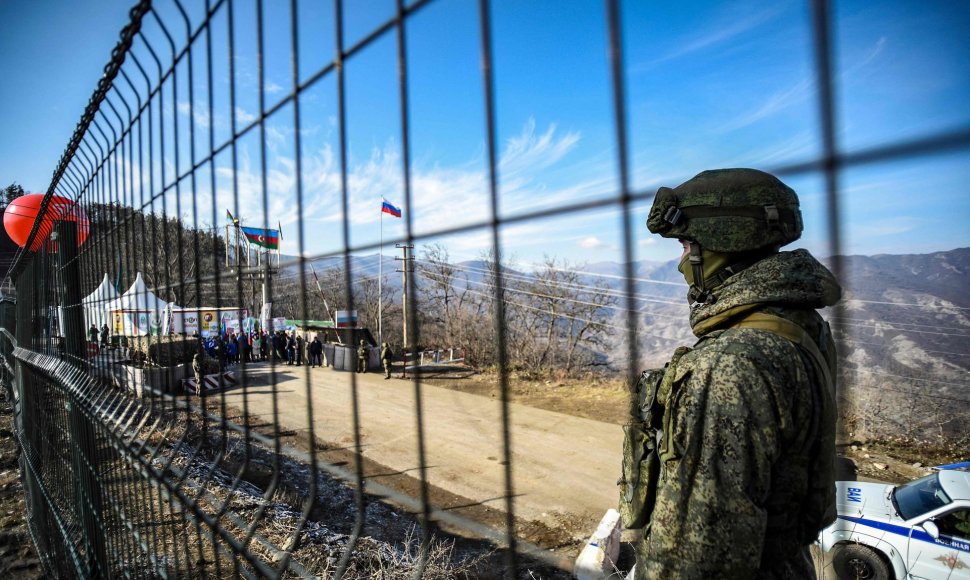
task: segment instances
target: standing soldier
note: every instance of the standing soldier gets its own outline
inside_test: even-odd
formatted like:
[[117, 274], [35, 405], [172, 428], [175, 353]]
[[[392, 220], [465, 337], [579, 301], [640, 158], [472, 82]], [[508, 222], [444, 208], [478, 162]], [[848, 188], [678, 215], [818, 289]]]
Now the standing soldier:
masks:
[[390, 379], [391, 375], [391, 365], [393, 357], [393, 353], [387, 342], [383, 342], [381, 347], [380, 356], [385, 374], [385, 380]]
[[796, 193], [770, 174], [750, 169], [707, 170], [674, 189], [659, 188], [647, 221], [650, 232], [681, 241], [684, 250], [678, 267], [689, 285], [690, 324], [699, 341], [691, 349], [680, 346], [664, 369], [644, 372], [637, 387], [633, 422], [626, 426], [620, 508], [626, 527], [647, 527], [637, 550], [636, 579], [699, 578], [816, 578], [809, 548], [821, 529], [834, 520], [835, 407], [833, 378], [836, 370], [836, 354], [829, 327], [816, 310], [837, 303], [842, 291], [832, 274], [806, 250], [778, 251], [801, 236], [802, 220]]
[[193, 357], [192, 366], [197, 387], [197, 393], [201, 394], [203, 391], [203, 383], [202, 362], [200, 353], [196, 353]]
[[90, 342], [97, 344], [98, 342], [99, 332], [95, 324], [93, 322], [90, 327], [88, 332], [89, 334], [89, 338]]
[[101, 331], [101, 343], [103, 347], [107, 347], [109, 342], [109, 328], [107, 324], [103, 324]]
[[367, 369], [368, 348], [367, 347], [364, 339], [361, 338], [359, 346], [357, 350], [358, 362], [357, 373], [366, 373]]

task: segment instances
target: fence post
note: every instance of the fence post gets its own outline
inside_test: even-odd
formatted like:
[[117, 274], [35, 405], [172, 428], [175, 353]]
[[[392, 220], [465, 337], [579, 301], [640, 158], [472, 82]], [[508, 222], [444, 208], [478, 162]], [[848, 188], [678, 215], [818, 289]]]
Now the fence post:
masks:
[[[42, 406], [39, 401], [43, 397], [38, 393], [39, 381], [34, 381], [34, 375], [14, 356], [11, 361], [14, 369], [13, 387], [16, 392], [16, 401], [14, 417], [14, 427], [23, 446], [19, 460], [25, 491], [29, 527], [37, 533], [33, 534], [39, 554], [44, 555], [53, 551], [49, 540], [57, 537], [49, 526], [52, 519], [49, 513], [50, 507], [46, 502], [42, 493], [39, 472], [28, 468], [28, 460], [39, 461], [40, 457], [41, 423]], [[17, 297], [14, 330], [16, 346], [31, 349], [36, 333], [37, 319], [35, 309], [37, 301], [37, 273], [41, 267], [38, 256], [34, 254], [25, 258], [25, 266], [15, 280]]]
[[[76, 505], [83, 530], [88, 578], [101, 578], [107, 575], [107, 562], [104, 540], [100, 484], [98, 480], [98, 459], [96, 435], [92, 422], [82, 412], [83, 396], [75, 385], [65, 385], [67, 389], [70, 436], [72, 440], [72, 465], [75, 476]], [[77, 255], [77, 222], [64, 220], [57, 223], [52, 239], [56, 239], [60, 274], [60, 301], [64, 314], [64, 328], [61, 329], [64, 341], [66, 361], [82, 370], [85, 366], [86, 348], [84, 336], [83, 315], [81, 307], [80, 279]]]

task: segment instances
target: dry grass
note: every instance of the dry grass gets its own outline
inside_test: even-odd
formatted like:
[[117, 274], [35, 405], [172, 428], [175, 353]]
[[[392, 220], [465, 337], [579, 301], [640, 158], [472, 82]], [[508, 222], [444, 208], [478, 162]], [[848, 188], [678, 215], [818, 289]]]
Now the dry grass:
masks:
[[[259, 573], [253, 565], [243, 559], [225, 538], [219, 537], [219, 530], [246, 546], [247, 550], [270, 569], [285, 567], [285, 577], [329, 577], [335, 573], [349, 550], [344, 578], [461, 578], [487, 578], [495, 555], [492, 547], [457, 549], [455, 540], [432, 531], [422, 543], [417, 519], [378, 503], [370, 503], [364, 515], [365, 530], [380, 530], [387, 539], [364, 534], [351, 544], [350, 528], [358, 516], [353, 489], [316, 473], [316, 497], [310, 497], [310, 468], [287, 457], [280, 457], [235, 433], [225, 438], [211, 421], [205, 429], [199, 417], [175, 413], [139, 436], [156, 449], [151, 465], [168, 495], [180, 494], [189, 500], [158, 503], [159, 496], [142, 497], [143, 509], [122, 513], [117, 530], [124, 535], [129, 529], [152, 530], [155, 562], [142, 558], [117, 562], [117, 573], [163, 568], [168, 574], [218, 574], [237, 567]], [[314, 517], [325, 516], [326, 521], [317, 521]], [[206, 517], [214, 524], [201, 522]]]

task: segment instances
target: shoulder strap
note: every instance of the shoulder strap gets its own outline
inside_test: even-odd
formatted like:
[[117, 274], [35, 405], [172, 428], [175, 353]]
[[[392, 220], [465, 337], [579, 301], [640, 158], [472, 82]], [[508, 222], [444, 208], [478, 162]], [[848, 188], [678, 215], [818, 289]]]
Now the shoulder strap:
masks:
[[781, 317], [763, 312], [755, 312], [734, 323], [731, 327], [742, 327], [763, 330], [779, 335], [804, 348], [815, 364], [822, 377], [829, 392], [834, 391], [834, 386], [829, 365], [820, 350], [817, 344], [802, 327], [791, 321]]
[[[800, 347], [808, 355], [823, 383], [815, 396], [821, 411], [813, 421], [813, 427], [815, 443], [812, 447], [814, 456], [810, 469], [813, 476], [808, 495], [804, 500], [799, 513], [803, 515], [797, 533], [802, 540], [808, 541], [817, 536], [819, 530], [834, 521], [836, 516], [834, 496], [834, 486], [835, 474], [834, 457], [828, 457], [823, 450], [834, 446], [835, 434], [835, 386], [832, 375], [832, 370], [817, 344], [802, 327], [787, 319], [762, 312], [755, 312], [737, 322], [732, 326], [758, 329], [774, 333], [787, 339]], [[775, 521], [769, 518], [769, 528], [785, 529], [791, 525], [791, 510], [776, 514]]]

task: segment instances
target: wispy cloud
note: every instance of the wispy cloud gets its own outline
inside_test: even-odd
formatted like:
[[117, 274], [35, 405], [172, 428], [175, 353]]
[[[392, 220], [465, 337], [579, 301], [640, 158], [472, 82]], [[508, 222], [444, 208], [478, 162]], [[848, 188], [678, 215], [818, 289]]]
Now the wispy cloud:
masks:
[[722, 132], [730, 132], [751, 125], [807, 100], [811, 96], [815, 94], [815, 81], [811, 78], [802, 78], [785, 88], [770, 95], [754, 109], [749, 111], [722, 125], [718, 130]]
[[[817, 86], [814, 77], [808, 76], [793, 81], [783, 88], [770, 94], [753, 108], [728, 121], [720, 126], [716, 131], [724, 133], [729, 132], [749, 126], [776, 115], [794, 106], [799, 105], [816, 96], [817, 92]], [[840, 72], [838, 80], [845, 81], [859, 74], [866, 67], [875, 61], [883, 51], [887, 41], [886, 37], [881, 37], [876, 43], [865, 52], [859, 60]]]
[[558, 135], [556, 124], [550, 124], [542, 135], [537, 135], [535, 129], [536, 122], [534, 118], [529, 118], [522, 130], [518, 135], [508, 140], [500, 158], [500, 170], [504, 175], [517, 176], [526, 173], [530, 175], [557, 163], [576, 146], [580, 139], [580, 135], [577, 131]]
[[670, 46], [676, 47], [652, 60], [642, 62], [631, 67], [631, 72], [635, 74], [649, 70], [663, 63], [678, 59], [722, 45], [728, 41], [752, 31], [776, 18], [781, 12], [781, 7], [768, 8], [749, 15], [708, 19], [711, 25], [707, 28], [670, 42]]
[[191, 114], [194, 121], [197, 125], [203, 128], [208, 128], [210, 125], [210, 119], [208, 113], [207, 107], [200, 106], [197, 102], [193, 108], [188, 101], [182, 101], [178, 103], [177, 108], [179, 113], [187, 117]]
[[845, 71], [845, 74], [850, 75], [855, 73], [867, 66], [877, 59], [883, 52], [887, 44], [887, 37], [883, 36], [878, 39], [876, 43], [865, 52], [862, 58], [851, 67]]
[[249, 123], [257, 119], [256, 115], [248, 112], [241, 107], [236, 106], [235, 111], [237, 122], [245, 124]]
[[817, 131], [805, 130], [794, 134], [782, 141], [768, 144], [762, 148], [740, 153], [737, 161], [730, 160], [730, 164], [757, 167], [769, 167], [780, 162], [817, 156], [820, 148], [820, 138]]
[[[305, 231], [305, 252], [314, 253], [321, 244], [330, 248], [342, 243], [342, 224], [345, 217], [340, 160], [334, 144], [317, 140], [313, 146], [305, 140], [302, 161], [302, 214], [297, 202], [296, 161], [292, 153], [293, 128], [267, 126], [267, 149], [266, 174], [263, 180], [259, 152], [251, 143], [240, 143], [237, 150], [237, 168], [234, 172], [228, 156], [219, 157], [215, 170], [215, 192], [210, 190], [208, 177], [199, 173], [194, 202], [186, 189], [182, 191], [183, 219], [190, 219], [188, 208], [194, 203], [204, 223], [230, 209], [248, 225], [256, 226], [281, 224], [292, 233], [301, 221]], [[466, 232], [449, 240], [454, 249], [477, 252], [492, 245], [492, 233], [487, 226], [491, 212], [486, 166], [480, 157], [452, 165], [414, 164], [411, 169], [411, 204], [404, 197], [402, 161], [399, 142], [391, 138], [381, 145], [373, 147], [366, 158], [348, 160], [346, 214], [356, 244], [367, 243], [369, 235], [376, 237], [380, 197], [384, 197], [403, 207], [415, 235], [425, 235], [455, 227], [482, 224], [482, 229]], [[547, 179], [570, 169], [563, 160], [577, 147], [581, 136], [575, 132], [561, 132], [553, 124], [537, 132], [534, 120], [529, 120], [515, 137], [508, 140], [500, 154], [500, 192], [503, 208], [515, 206], [528, 207], [572, 200], [601, 186], [608, 177], [593, 176], [585, 181], [559, 188], [550, 186]], [[573, 244], [585, 250], [608, 248], [591, 227], [585, 237], [576, 237], [586, 224], [550, 227], [549, 220], [504, 226], [500, 232], [503, 247], [538, 247], [552, 243]], [[384, 220], [385, 236], [403, 236], [405, 220]], [[169, 175], [175, 168], [166, 160]], [[174, 212], [175, 204], [170, 203], [169, 212]], [[296, 254], [297, 248], [284, 249]]]
[[854, 225], [851, 231], [853, 235], [863, 239], [870, 237], [896, 235], [910, 232], [920, 227], [920, 221], [916, 218], [908, 216], [900, 216]]

